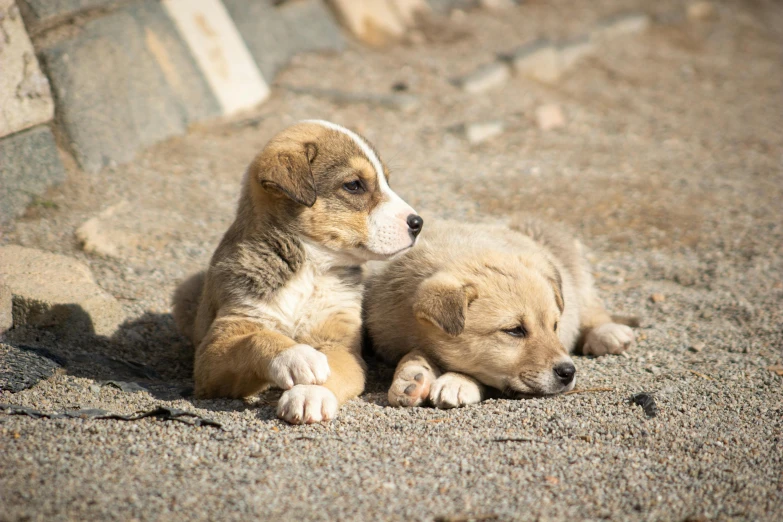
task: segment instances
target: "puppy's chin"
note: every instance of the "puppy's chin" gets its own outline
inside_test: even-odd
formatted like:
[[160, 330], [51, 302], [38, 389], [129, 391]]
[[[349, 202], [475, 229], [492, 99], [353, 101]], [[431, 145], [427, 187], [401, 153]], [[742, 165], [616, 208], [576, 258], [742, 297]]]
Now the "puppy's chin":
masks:
[[366, 248], [356, 249], [357, 255], [363, 256], [365, 261], [381, 261], [390, 260], [408, 251], [415, 245], [415, 240], [411, 244], [390, 253], [382, 252], [375, 252]]
[[503, 388], [503, 394], [508, 397], [519, 399], [558, 395], [572, 390], [575, 386], [576, 379], [572, 380], [568, 385], [564, 385], [557, 383], [549, 383], [542, 385], [537, 383], [533, 385], [526, 384], [516, 377], [508, 381], [510, 382]]

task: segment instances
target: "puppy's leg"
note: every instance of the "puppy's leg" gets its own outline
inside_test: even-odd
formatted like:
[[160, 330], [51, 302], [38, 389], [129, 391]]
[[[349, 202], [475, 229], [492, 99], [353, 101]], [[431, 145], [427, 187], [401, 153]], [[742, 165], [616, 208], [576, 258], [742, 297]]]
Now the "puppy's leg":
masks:
[[433, 384], [431, 388], [429, 397], [432, 403], [437, 407], [443, 409], [453, 408], [481, 402], [485, 395], [485, 390], [484, 386], [474, 379], [466, 375], [454, 372], [449, 372], [440, 376]]
[[619, 354], [630, 348], [635, 343], [635, 335], [632, 329], [625, 325], [612, 322], [611, 317], [604, 308], [596, 296], [587, 302], [582, 311], [580, 321], [580, 338], [583, 342], [582, 353], [586, 355], [593, 355], [598, 356], [608, 354]]
[[321, 422], [331, 420], [335, 416], [340, 405], [356, 397], [363, 392], [365, 381], [365, 365], [361, 355], [361, 325], [359, 316], [341, 312], [331, 317], [310, 332], [303, 340], [316, 347], [327, 359], [330, 371], [329, 377], [320, 385], [298, 385], [285, 392], [279, 400], [277, 411], [279, 417], [293, 424]]
[[420, 351], [414, 350], [402, 358], [397, 366], [392, 383], [388, 393], [388, 400], [390, 405], [397, 406], [411, 407], [420, 405], [429, 397], [431, 386], [440, 374], [439, 369]]
[[326, 356], [307, 345], [298, 344], [287, 336], [266, 328], [259, 323], [240, 316], [225, 316], [215, 320], [205, 338], [197, 349], [194, 364], [195, 394], [199, 397], [230, 397], [237, 398], [251, 395], [272, 384], [284, 389], [303, 384], [322, 384], [329, 376], [329, 368]]

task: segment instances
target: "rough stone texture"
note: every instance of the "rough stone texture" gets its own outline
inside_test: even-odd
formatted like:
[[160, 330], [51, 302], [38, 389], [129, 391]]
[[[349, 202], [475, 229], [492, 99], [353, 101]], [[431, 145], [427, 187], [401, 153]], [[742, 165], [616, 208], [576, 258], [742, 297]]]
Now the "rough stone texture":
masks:
[[87, 10], [98, 8], [109, 8], [130, 0], [18, 0], [21, 9], [25, 18], [25, 22], [33, 32], [53, 26], [64, 20]]
[[137, 151], [170, 136], [183, 133], [189, 123], [219, 114], [219, 107], [191, 56], [159, 3], [154, 1], [145, 1], [88, 22], [74, 38], [61, 42], [42, 52], [54, 89], [60, 119], [79, 163], [88, 171], [96, 171], [109, 164], [125, 162], [133, 158]]
[[503, 121], [489, 121], [487, 122], [478, 122], [465, 125], [465, 135], [468, 142], [473, 145], [481, 143], [501, 134], [505, 128]]
[[505, 63], [499, 62], [493, 62], [480, 66], [468, 75], [458, 80], [459, 84], [464, 91], [471, 93], [479, 93], [500, 87], [506, 83], [510, 76], [509, 68]]
[[536, 108], [536, 119], [538, 127], [543, 130], [550, 130], [565, 126], [565, 116], [560, 105], [556, 104], [547, 104]]
[[64, 182], [66, 175], [51, 130], [46, 126], [41, 126], [0, 139], [0, 225], [5, 223], [22, 214], [27, 206], [38, 196], [44, 193], [48, 187]]
[[0, 391], [16, 393], [29, 388], [41, 381], [50, 377], [64, 365], [65, 361], [59, 357], [44, 349], [38, 349], [25, 346], [16, 346], [0, 343]]
[[563, 70], [562, 61], [562, 57], [557, 46], [547, 40], [541, 39], [524, 45], [515, 50], [510, 57], [513, 70], [518, 74], [546, 83], [554, 83], [561, 77]]
[[372, 45], [382, 45], [402, 37], [407, 29], [404, 21], [393, 7], [393, 0], [363, 0], [359, 2], [352, 0], [332, 0], [331, 5], [344, 26], [357, 38], [364, 43]]
[[11, 0], [0, 0], [0, 138], [7, 135], [51, 120], [54, 114], [54, 103], [47, 78], [42, 74], [31, 42], [27, 34], [18, 9]]
[[650, 17], [645, 13], [629, 13], [627, 14], [615, 15], [599, 23], [593, 32], [593, 37], [600, 39], [610, 39], [621, 36], [643, 32], [650, 26]]
[[65, 332], [85, 335], [94, 334], [106, 336], [112, 335], [125, 318], [124, 310], [115, 299], [96, 284], [88, 267], [74, 259], [33, 249], [12, 245], [0, 248], [0, 283], [8, 287], [13, 295], [13, 323], [15, 328], [25, 325], [39, 327], [59, 327]]
[[332, 14], [321, 0], [300, 0], [284, 3], [280, 6], [274, 6], [267, 0], [224, 0], [224, 4], [265, 79], [270, 82], [295, 54], [303, 52], [320, 51], [341, 51], [345, 46], [345, 39]]
[[0, 341], [2, 338], [4, 333], [13, 326], [13, 317], [12, 313], [13, 307], [13, 295], [9, 287], [8, 287], [0, 283]]

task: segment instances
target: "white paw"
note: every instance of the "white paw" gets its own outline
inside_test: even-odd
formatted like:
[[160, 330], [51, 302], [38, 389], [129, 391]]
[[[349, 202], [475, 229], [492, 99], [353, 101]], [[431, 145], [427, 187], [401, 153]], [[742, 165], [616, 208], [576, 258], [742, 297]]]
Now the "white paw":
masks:
[[311, 346], [303, 344], [297, 344], [281, 353], [270, 362], [268, 370], [270, 379], [281, 389], [289, 389], [297, 385], [323, 384], [330, 375], [330, 370], [326, 356]]
[[436, 407], [444, 409], [459, 407], [480, 402], [482, 399], [482, 392], [481, 385], [471, 378], [458, 373], [446, 373], [440, 377], [432, 384], [429, 397], [431, 401]]
[[619, 354], [625, 351], [633, 345], [635, 341], [635, 335], [633, 330], [627, 326], [615, 323], [605, 323], [595, 328], [588, 333], [583, 349], [584, 355], [593, 355], [598, 356], [608, 354]]
[[407, 365], [396, 374], [388, 393], [388, 398], [390, 405], [395, 406], [411, 407], [420, 405], [428, 398], [433, 381], [435, 381], [435, 376], [431, 368], [414, 363]]
[[338, 409], [338, 401], [334, 394], [324, 386], [310, 385], [297, 385], [282, 394], [277, 405], [277, 416], [282, 419], [292, 424], [308, 424], [331, 420], [335, 416]]

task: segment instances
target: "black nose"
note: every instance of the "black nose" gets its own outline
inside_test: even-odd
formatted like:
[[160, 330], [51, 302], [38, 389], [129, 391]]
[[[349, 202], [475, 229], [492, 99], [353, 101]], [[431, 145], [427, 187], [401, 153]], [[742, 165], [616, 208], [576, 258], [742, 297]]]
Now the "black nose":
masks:
[[563, 385], [569, 385], [573, 380], [576, 370], [573, 364], [569, 362], [570, 363], [561, 363], [554, 367], [554, 372]]
[[407, 217], [407, 222], [410, 232], [414, 238], [421, 232], [423, 225], [423, 220], [419, 215], [412, 214]]

